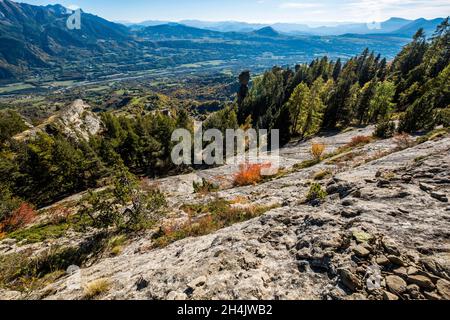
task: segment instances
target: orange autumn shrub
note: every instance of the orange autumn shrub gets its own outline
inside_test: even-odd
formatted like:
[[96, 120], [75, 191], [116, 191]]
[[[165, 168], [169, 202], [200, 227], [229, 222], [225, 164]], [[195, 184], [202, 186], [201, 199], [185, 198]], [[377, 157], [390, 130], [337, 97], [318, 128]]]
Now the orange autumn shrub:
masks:
[[22, 203], [17, 209], [12, 212], [10, 216], [5, 219], [0, 227], [0, 231], [8, 233], [24, 227], [31, 223], [36, 219], [37, 215], [36, 211], [34, 209], [30, 204], [26, 203]]
[[321, 159], [326, 147], [325, 148], [325, 144], [321, 143], [313, 143], [311, 146], [311, 153], [315, 160], [319, 160]]
[[271, 164], [254, 164], [246, 163], [240, 165], [240, 169], [238, 173], [234, 176], [234, 186], [241, 186], [254, 185], [261, 182], [263, 178], [262, 173], [262, 169], [266, 169], [271, 167]]

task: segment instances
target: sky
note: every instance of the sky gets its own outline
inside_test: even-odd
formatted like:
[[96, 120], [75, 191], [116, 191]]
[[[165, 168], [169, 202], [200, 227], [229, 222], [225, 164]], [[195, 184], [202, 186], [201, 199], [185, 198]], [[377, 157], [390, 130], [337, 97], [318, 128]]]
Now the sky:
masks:
[[113, 21], [141, 22], [147, 20], [178, 21], [188, 19], [211, 21], [238, 21], [254, 23], [270, 23], [283, 22], [288, 23], [333, 22], [369, 22], [386, 20], [391, 17], [399, 17], [411, 19], [445, 17], [450, 15], [450, 0], [444, 0], [125, 0], [17, 0], [15, 1], [39, 5], [54, 4], [58, 3], [71, 8], [80, 7], [86, 12], [92, 13]]

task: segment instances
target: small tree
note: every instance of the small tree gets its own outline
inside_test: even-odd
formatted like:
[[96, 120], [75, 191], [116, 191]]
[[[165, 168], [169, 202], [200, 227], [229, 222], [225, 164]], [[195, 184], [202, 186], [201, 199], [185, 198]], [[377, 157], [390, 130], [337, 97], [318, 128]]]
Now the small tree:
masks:
[[95, 193], [91, 191], [85, 199], [85, 204], [80, 213], [82, 215], [87, 215], [92, 219], [94, 227], [103, 228], [114, 227], [131, 231], [144, 228], [147, 224], [157, 222], [163, 213], [162, 209], [166, 206], [166, 202], [164, 194], [156, 188], [147, 188], [147, 190], [140, 189], [136, 178], [124, 167], [120, 166], [115, 170], [116, 175], [113, 179], [113, 188], [102, 193]]

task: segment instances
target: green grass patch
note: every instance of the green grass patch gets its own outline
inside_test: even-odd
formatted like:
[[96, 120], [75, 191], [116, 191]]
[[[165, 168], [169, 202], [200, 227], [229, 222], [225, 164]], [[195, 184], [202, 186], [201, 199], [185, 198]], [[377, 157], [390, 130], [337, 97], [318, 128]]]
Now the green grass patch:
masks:
[[299, 170], [309, 168], [314, 166], [322, 162], [321, 161], [320, 159], [309, 159], [311, 160], [306, 160], [300, 163], [294, 165], [294, 170]]
[[328, 195], [326, 191], [324, 190], [320, 184], [316, 183], [312, 183], [309, 190], [307, 195], [306, 198], [308, 202], [313, 202], [311, 201], [317, 200], [321, 201], [325, 200]]
[[25, 242], [22, 244], [26, 244], [39, 243], [51, 239], [57, 239], [61, 238], [66, 234], [68, 230], [73, 230], [79, 232], [84, 231], [86, 227], [92, 225], [92, 221], [86, 216], [82, 218], [75, 216], [68, 219], [68, 221], [56, 224], [50, 222], [37, 225], [33, 226], [29, 228], [16, 231], [7, 235], [7, 237], [17, 240], [19, 242]]

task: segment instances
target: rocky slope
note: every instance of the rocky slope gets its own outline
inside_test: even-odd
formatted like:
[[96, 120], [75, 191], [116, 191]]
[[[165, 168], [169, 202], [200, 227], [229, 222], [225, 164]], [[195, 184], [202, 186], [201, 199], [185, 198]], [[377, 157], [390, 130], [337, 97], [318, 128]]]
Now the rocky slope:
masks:
[[14, 138], [18, 140], [28, 140], [35, 137], [40, 132], [52, 132], [52, 126], [58, 128], [68, 137], [76, 140], [81, 139], [88, 141], [90, 137], [95, 135], [101, 131], [102, 127], [101, 121], [97, 115], [91, 111], [92, 108], [82, 100], [80, 98], [64, 108], [59, 112], [48, 119], [38, 126], [34, 127], [15, 136]]
[[[279, 206], [261, 216], [202, 237], [185, 239], [159, 249], [154, 249], [151, 232], [135, 238], [118, 256], [101, 258], [69, 275], [64, 276], [44, 289], [24, 295], [17, 292], [7, 291], [0, 292], [2, 298], [55, 299], [82, 299], [86, 294], [86, 288], [97, 281], [108, 282], [108, 288], [97, 298], [106, 299], [390, 299], [450, 299], [450, 205], [448, 199], [450, 192], [450, 138], [448, 134], [421, 144], [400, 147], [395, 139], [381, 140], [359, 147], [309, 168], [287, 170], [286, 174], [259, 185], [221, 190], [216, 194], [201, 196], [193, 194], [189, 187], [194, 179], [219, 177], [227, 172], [225, 167], [162, 180], [159, 185], [167, 189], [170, 206], [181, 219], [185, 218], [180, 206], [187, 203], [201, 203], [217, 197], [233, 200], [239, 199], [239, 205], [262, 205]], [[313, 206], [304, 202], [312, 176], [323, 170], [331, 170], [334, 175], [320, 182], [329, 194], [324, 203]], [[308, 158], [310, 141], [291, 145], [282, 150], [283, 162], [288, 169]], [[372, 127], [317, 139], [328, 145], [329, 153], [347, 143], [355, 136], [370, 134]], [[0, 245], [0, 254], [26, 248], [18, 246], [9, 240]]]

